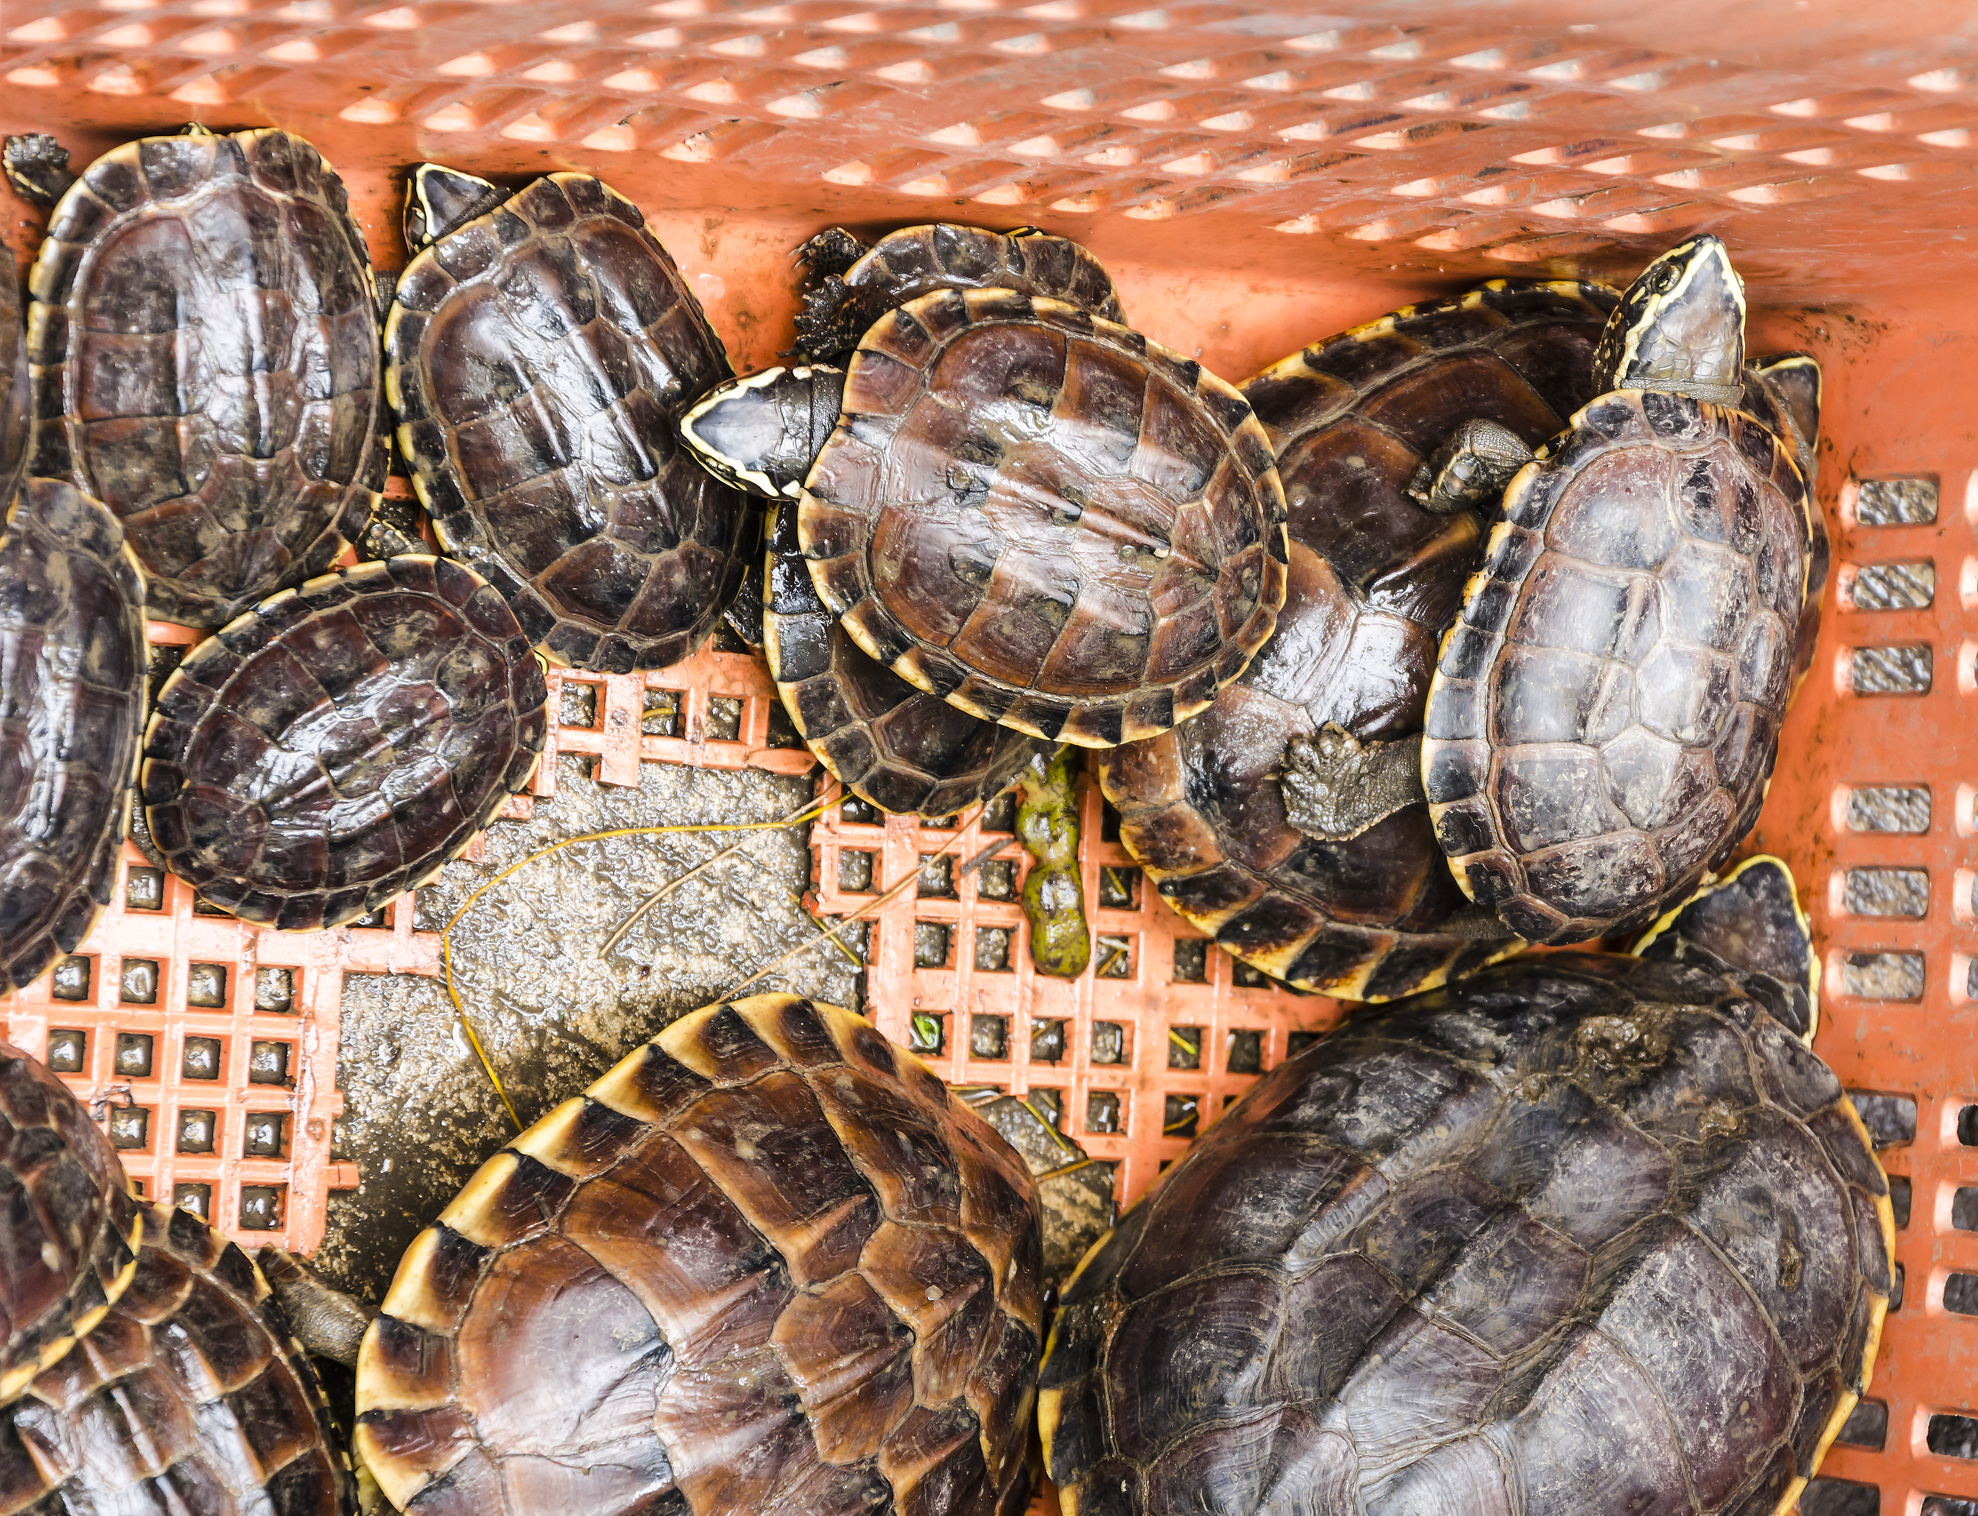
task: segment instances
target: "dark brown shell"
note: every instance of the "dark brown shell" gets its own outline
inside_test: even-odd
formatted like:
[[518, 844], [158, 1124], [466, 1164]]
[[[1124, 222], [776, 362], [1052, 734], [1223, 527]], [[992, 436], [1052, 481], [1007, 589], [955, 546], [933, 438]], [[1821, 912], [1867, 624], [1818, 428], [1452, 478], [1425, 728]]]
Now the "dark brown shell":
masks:
[[1164, 730], [1201, 709], [1269, 637], [1285, 589], [1284, 501], [1265, 436], [1238, 393], [1195, 363], [1079, 308], [1006, 290], [942, 291], [915, 299], [881, 319], [862, 340], [848, 370], [841, 418], [809, 474], [799, 508], [799, 535], [820, 596], [869, 655], [971, 714], [1057, 741], [1101, 747]]
[[12, 251], [0, 240], [0, 337], [0, 517], [4, 515], [24, 475], [29, 434], [31, 387], [25, 340], [26, 332]]
[[247, 920], [304, 930], [341, 925], [431, 878], [484, 828], [503, 802], [527, 783], [545, 741], [547, 691], [543, 670], [500, 595], [470, 570], [446, 559], [410, 555], [349, 567], [271, 599], [196, 649], [165, 683], [145, 738], [142, 790], [149, 833], [169, 867], [208, 900]]
[[[0, 1407], [18, 1396], [37, 1373], [60, 1358], [78, 1335], [91, 1329], [130, 1282], [140, 1224], [116, 1153], [70, 1091], [44, 1065], [9, 1044], [0, 1041], [0, 1335]], [[0, 1478], [0, 1488], [12, 1492], [15, 1487]]]
[[1067, 1290], [1041, 1377], [1039, 1411], [1050, 1471], [1069, 1516], [1197, 1511], [1204, 1491], [1222, 1514], [1418, 1512], [1446, 1516], [1772, 1516], [1789, 1508], [1868, 1380], [1891, 1287], [1892, 1210], [1868, 1137], [1830, 1069], [1762, 1005], [1785, 1003], [1778, 982], [1620, 956], [1572, 953], [1526, 957], [1411, 999], [1368, 1011], [1265, 1077], [1195, 1145], [1096, 1252]]
[[346, 1516], [355, 1510], [355, 1490], [315, 1374], [289, 1334], [265, 1280], [241, 1249], [185, 1211], [160, 1201], [142, 1210], [143, 1244], [130, 1287], [83, 1341], [38, 1376], [23, 1396], [0, 1412], [0, 1485], [16, 1509], [43, 1512], [117, 1512], [121, 1516]]
[[1818, 466], [1818, 427], [1822, 384], [1819, 364], [1808, 355], [1796, 353], [1747, 363], [1742, 406], [1788, 444], [1808, 487], [1808, 523], [1811, 535], [1805, 603], [1795, 634], [1793, 689], [1795, 694], [1812, 668], [1821, 620], [1823, 592], [1831, 569], [1831, 545], [1824, 512], [1814, 491]]
[[33, 273], [28, 345], [36, 395], [32, 474], [70, 478], [118, 515], [148, 578], [150, 615], [199, 627], [220, 627], [277, 589], [324, 571], [362, 528], [382, 489], [387, 452], [374, 290], [366, 248], [337, 175], [301, 137], [270, 130], [146, 138], [114, 149], [92, 164], [58, 204]]
[[862, 651], [818, 598], [797, 541], [794, 506], [772, 505], [762, 622], [764, 653], [783, 704], [812, 753], [851, 791], [886, 811], [941, 818], [1001, 792], [1033, 757], [1051, 753], [1057, 744], [978, 718], [906, 682]]
[[1574, 417], [1572, 429], [1512, 482], [1460, 617], [1446, 637], [1428, 702], [1422, 773], [1439, 840], [1464, 891], [1532, 942], [1574, 942], [1647, 925], [1723, 861], [1756, 818], [1772, 768], [1791, 678], [1811, 548], [1804, 481], [1785, 444], [1751, 416], [1678, 395], [1624, 390], [1605, 395]]
[[1516, 944], [1437, 930], [1466, 900], [1450, 877], [1424, 807], [1408, 807], [1346, 843], [1313, 840], [1289, 823], [1278, 782], [1288, 742], [1333, 721], [1367, 742], [1404, 739], [1420, 730], [1437, 640], [1452, 617], [1482, 537], [1476, 514], [1432, 515], [1405, 493], [1415, 470], [1461, 422], [1476, 417], [1500, 422], [1535, 445], [1554, 436], [1591, 393], [1590, 356], [1616, 295], [1598, 284], [1495, 281], [1460, 297], [1405, 309], [1317, 344], [1263, 371], [1243, 387], [1276, 450], [1290, 513], [1289, 589], [1273, 635], [1241, 678], [1222, 690], [1209, 710], [1172, 732], [1099, 755], [1098, 778], [1121, 817], [1121, 838], [1174, 908], [1240, 959], [1303, 988], [1372, 1001], [1406, 994], [1499, 957]]
[[930, 1072], [848, 1011], [766, 994], [690, 1014], [545, 1117], [489, 1162], [408, 1251], [359, 1356], [355, 1451], [407, 1516], [580, 1511], [586, 1516], [787, 1511], [812, 1516], [921, 1512], [943, 1516], [1016, 1516], [1030, 1499], [1031, 1421], [1040, 1316], [1038, 1198], [1022, 1161]]
[[677, 268], [631, 203], [591, 176], [560, 172], [541, 178], [492, 212], [445, 234], [411, 261], [399, 282], [385, 328], [389, 396], [398, 416], [398, 441], [444, 550], [487, 577], [504, 594], [529, 638], [558, 663], [615, 672], [664, 667], [687, 657], [709, 638], [740, 577], [748, 508], [742, 496], [696, 465], [674, 435], [675, 412], [732, 373], [722, 347]]
[[58, 951], [74, 951], [108, 901], [114, 887], [144, 718], [147, 664], [143, 578], [116, 519], [105, 507], [57, 479], [33, 479], [19, 490], [0, 545], [0, 993], [26, 985], [48, 967]]

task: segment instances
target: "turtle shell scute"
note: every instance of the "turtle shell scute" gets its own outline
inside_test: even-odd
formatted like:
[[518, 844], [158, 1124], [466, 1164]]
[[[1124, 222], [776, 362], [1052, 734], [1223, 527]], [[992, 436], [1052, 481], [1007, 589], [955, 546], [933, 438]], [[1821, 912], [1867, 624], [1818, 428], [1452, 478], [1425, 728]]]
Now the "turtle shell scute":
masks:
[[1035, 1188], [1020, 1158], [922, 1066], [849, 1012], [782, 994], [711, 1006], [679, 1021], [522, 1134], [483, 1169], [409, 1250], [359, 1355], [357, 1449], [393, 1503], [411, 1515], [556, 1508], [580, 1495], [586, 1512], [800, 1510], [858, 1516], [917, 1509], [1014, 1516], [1030, 1496], [1027, 1432], [1039, 1349], [1039, 1221]]
[[475, 573], [445, 559], [410, 554], [338, 571], [277, 597], [195, 650], [165, 683], [145, 738], [142, 795], [149, 831], [169, 866], [210, 901], [242, 917], [292, 930], [341, 925], [428, 879], [472, 840], [510, 795], [526, 785], [547, 736], [547, 689], [542, 668], [498, 594]]
[[339, 178], [306, 141], [277, 128], [231, 134], [149, 138], [117, 147], [90, 166], [57, 204], [32, 276], [29, 341], [34, 410], [31, 474], [70, 480], [116, 513], [149, 579], [151, 615], [203, 628], [220, 627], [267, 595], [325, 570], [360, 532], [379, 498], [386, 466], [385, 413], [370, 258]]

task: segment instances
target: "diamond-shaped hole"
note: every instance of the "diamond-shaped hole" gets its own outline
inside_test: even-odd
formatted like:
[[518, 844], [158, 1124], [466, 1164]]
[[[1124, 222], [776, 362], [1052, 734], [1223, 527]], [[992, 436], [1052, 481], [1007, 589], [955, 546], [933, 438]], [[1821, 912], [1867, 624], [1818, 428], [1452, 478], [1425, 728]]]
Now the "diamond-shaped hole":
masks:
[[79, 1029], [57, 1029], [49, 1031], [46, 1064], [55, 1073], [82, 1073], [86, 1065], [87, 1032]]
[[220, 1077], [222, 1044], [218, 1038], [188, 1036], [184, 1042], [181, 1064], [181, 1077], [186, 1080], [215, 1080]]
[[53, 998], [64, 1001], [76, 1002], [89, 1000], [93, 975], [92, 960], [87, 957], [70, 955], [59, 959], [52, 970], [50, 992]]
[[217, 1113], [210, 1110], [182, 1109], [179, 1114], [176, 1148], [181, 1153], [203, 1154], [214, 1151], [217, 1134]]
[[991, 1060], [1007, 1059], [1009, 1018], [1001, 1015], [977, 1014], [971, 1017], [970, 1040], [970, 1052], [973, 1057]]
[[114, 1058], [114, 1071], [119, 1078], [132, 1079], [149, 1078], [152, 1072], [154, 1039], [150, 1034], [134, 1033], [118, 1033]]
[[209, 963], [193, 963], [188, 966], [187, 999], [189, 1005], [204, 1008], [224, 1008], [227, 1002], [227, 990], [228, 972], [225, 966]]

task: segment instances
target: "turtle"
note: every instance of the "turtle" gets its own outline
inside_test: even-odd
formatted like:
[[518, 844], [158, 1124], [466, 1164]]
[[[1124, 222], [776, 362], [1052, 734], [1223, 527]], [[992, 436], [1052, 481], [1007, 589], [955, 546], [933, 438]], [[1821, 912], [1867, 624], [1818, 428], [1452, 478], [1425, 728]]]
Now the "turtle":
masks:
[[358, 535], [379, 499], [388, 459], [374, 293], [368, 252], [339, 177], [307, 140], [273, 127], [222, 135], [195, 128], [120, 145], [91, 164], [57, 201], [32, 275], [27, 344], [33, 391], [32, 475], [68, 479], [115, 511], [148, 577], [151, 616], [207, 630], [224, 625], [268, 595], [325, 571]]
[[413, 171], [403, 224], [413, 257], [398, 281], [384, 329], [387, 382], [401, 454], [444, 551], [485, 575], [505, 596], [528, 637], [556, 663], [614, 673], [669, 667], [704, 645], [741, 579], [749, 522], [744, 499], [685, 458], [676, 441], [676, 410], [733, 373], [723, 347], [679, 270], [632, 203], [589, 174], [553, 172], [510, 196], [480, 178], [428, 162]]
[[195, 649], [164, 684], [145, 736], [141, 791], [149, 834], [169, 867], [209, 901], [245, 920], [297, 931], [340, 926], [429, 881], [477, 835], [534, 770], [548, 731], [544, 669], [498, 591], [467, 567], [432, 555], [404, 555], [347, 567], [275, 596]]
[[[1195, 363], [1094, 311], [1027, 288], [922, 285], [912, 280], [864, 333], [844, 369], [809, 363], [751, 374], [708, 393], [681, 420], [686, 443], [716, 475], [766, 496], [796, 500], [798, 539], [820, 599], [868, 656], [969, 714], [1055, 741], [1099, 748], [1166, 729], [1202, 709], [1269, 636], [1285, 585], [1284, 501], [1265, 437], [1239, 393]], [[1003, 239], [1025, 249], [1042, 239]]]
[[771, 506], [763, 585], [761, 638], [768, 669], [792, 722], [812, 752], [848, 790], [886, 811], [939, 819], [1001, 792], [1033, 757], [1053, 752], [1053, 743], [978, 718], [910, 684], [865, 653], [819, 599], [798, 545], [794, 505]]
[[1271, 640], [1204, 713], [1173, 731], [1095, 755], [1098, 781], [1120, 816], [1120, 838], [1171, 907], [1241, 960], [1301, 989], [1376, 1002], [1425, 988], [1512, 951], [1518, 945], [1489, 912], [1472, 908], [1448, 872], [1414, 778], [1412, 803], [1371, 825], [1308, 814], [1299, 759], [1317, 744], [1416, 751], [1437, 642], [1452, 618], [1484, 533], [1475, 509], [1433, 510], [1408, 493], [1419, 467], [1463, 417], [1482, 416], [1533, 442], [1552, 437], [1591, 395], [1592, 352], [1618, 293], [1592, 282], [1494, 280], [1456, 296], [1409, 306], [1303, 349], [1250, 378], [1242, 388], [1273, 445], [1289, 507], [1289, 588]]
[[[1462, 890], [1527, 941], [1556, 944], [1640, 929], [1722, 863], [1755, 820], [1770, 777], [1791, 677], [1811, 558], [1810, 497], [1791, 444], [1744, 410], [1743, 289], [1722, 241], [1707, 235], [1689, 239], [1655, 259], [1628, 289], [1603, 333], [1593, 366], [1597, 397], [1511, 478], [1460, 614], [1445, 637], [1428, 698], [1420, 772], [1439, 840]], [[1437, 490], [1469, 457], [1487, 494], [1516, 459], [1488, 460], [1460, 434], [1433, 460]]]
[[1094, 1159], [1042, 1109], [1036, 1097], [1011, 1095], [994, 1088], [953, 1090], [1022, 1158], [1038, 1189], [1041, 1226], [1041, 1279], [1047, 1319], [1062, 1288], [1084, 1256], [1116, 1220], [1113, 1165]]
[[241, 1249], [187, 1211], [162, 1201], [139, 1208], [141, 1239], [130, 1286], [92, 1329], [0, 1411], [0, 1485], [16, 1509], [43, 1512], [115, 1511], [133, 1516], [177, 1516], [192, 1510], [217, 1516], [353, 1516], [355, 1484], [316, 1375], [290, 1334], [268, 1284]]
[[1892, 1285], [1893, 1219], [1887, 1185], [1860, 1117], [1810, 1043], [1818, 967], [1783, 864], [1758, 858], [1730, 879], [1693, 940], [1687, 912], [1675, 912], [1641, 956], [1583, 951], [1525, 955], [1419, 995], [1364, 1010], [1256, 1083], [1092, 1252], [1065, 1290], [1040, 1376], [1039, 1412], [1046, 1462], [1067, 1516], [1192, 1512], [1627, 1516], [1786, 1513], [1869, 1382]]
[[810, 1516], [903, 1512], [1013, 1516], [1028, 1504], [1032, 1482], [1031, 1421], [1041, 1308], [1038, 1193], [1021, 1159], [929, 1071], [847, 1010], [772, 993], [710, 1006], [682, 1018], [524, 1132], [481, 1169], [407, 1252], [359, 1351], [354, 1452], [406, 1516], [446, 1513], [803, 1512]]
[[0, 994], [28, 985], [62, 952], [74, 952], [110, 899], [116, 882], [145, 716], [147, 665], [145, 581], [117, 519], [107, 507], [59, 479], [34, 478], [18, 489], [0, 546]]
[[1808, 353], [1793, 352], [1747, 363], [1741, 407], [1759, 418], [1777, 435], [1789, 442], [1808, 490], [1808, 520], [1811, 536], [1805, 602], [1795, 634], [1792, 686], [1795, 694], [1811, 670], [1821, 618], [1822, 596], [1831, 565], [1831, 545], [1823, 513], [1816, 496], [1818, 430], [1823, 378], [1818, 361]]
[[[141, 1238], [141, 1219], [116, 1152], [67, 1087], [43, 1063], [11, 1044], [0, 1040], [0, 1335], [0, 1408], [16, 1399], [39, 1373], [62, 1358], [80, 1336], [94, 1328], [131, 1283]], [[15, 1486], [0, 1480], [11, 1496]]]

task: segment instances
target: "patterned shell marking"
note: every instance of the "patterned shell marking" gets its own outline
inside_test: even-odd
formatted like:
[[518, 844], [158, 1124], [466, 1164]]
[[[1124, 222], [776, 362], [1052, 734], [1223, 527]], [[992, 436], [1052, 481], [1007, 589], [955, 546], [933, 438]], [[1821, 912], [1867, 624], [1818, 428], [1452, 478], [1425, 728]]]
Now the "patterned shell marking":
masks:
[[1059, 302], [998, 289], [926, 294], [887, 314], [866, 334], [849, 366], [842, 417], [811, 470], [799, 508], [799, 536], [820, 596], [869, 655], [971, 714], [1057, 741], [1100, 747], [1162, 731], [1202, 709], [1269, 637], [1285, 587], [1284, 500], [1265, 435], [1234, 388], [1135, 332]]
[[820, 602], [797, 542], [794, 506], [772, 505], [770, 537], [766, 557], [763, 644], [770, 672], [791, 719], [813, 753], [854, 793], [887, 811], [940, 818], [999, 793], [1034, 756], [1050, 754], [1055, 744], [979, 718], [912, 686], [866, 654]]
[[1790, 684], [1811, 550], [1805, 485], [1787, 446], [1749, 415], [1661, 392], [1614, 391], [1579, 413], [1572, 432], [1514, 478], [1459, 620], [1446, 637], [1429, 699], [1422, 771], [1439, 839], [1464, 891], [1532, 942], [1569, 942], [1645, 925], [1727, 857], [1762, 805]]
[[38, 1372], [63, 1357], [77, 1336], [92, 1329], [131, 1280], [139, 1230], [138, 1208], [129, 1195], [123, 1169], [108, 1141], [70, 1091], [44, 1065], [9, 1044], [0, 1041], [0, 1334], [0, 1407], [17, 1397]]
[[529, 1129], [487, 1164], [408, 1251], [359, 1356], [356, 1452], [407, 1516], [779, 1512], [819, 1516], [1016, 1516], [1029, 1500], [1031, 1418], [1041, 1305], [1037, 1195], [1022, 1161], [928, 1071], [845, 1010], [767, 994], [690, 1014]]
[[131, 1286], [85, 1340], [38, 1376], [23, 1396], [0, 1412], [0, 1485], [17, 1509], [39, 1512], [115, 1512], [123, 1516], [346, 1516], [355, 1510], [355, 1489], [315, 1373], [292, 1338], [263, 1276], [241, 1250], [188, 1212], [161, 1201], [142, 1209], [142, 1245]]
[[366, 248], [337, 175], [306, 141], [272, 130], [148, 138], [116, 148], [92, 164], [58, 204], [32, 275], [28, 344], [35, 396], [32, 474], [69, 478], [115, 511], [148, 575], [152, 616], [200, 627], [220, 627], [273, 591], [324, 571], [361, 530], [383, 487], [386, 449], [374, 291]]
[[685, 658], [707, 640], [740, 578], [746, 510], [742, 497], [697, 466], [674, 437], [674, 412], [733, 373], [720, 343], [675, 266], [632, 204], [589, 175], [557, 173], [538, 180], [492, 212], [442, 236], [407, 265], [386, 323], [387, 390], [398, 417], [399, 444], [445, 551], [475, 568], [504, 594], [529, 638], [558, 663], [613, 672], [664, 667]]
[[1307, 990], [1378, 1001], [1409, 993], [1500, 957], [1516, 943], [1437, 930], [1466, 900], [1451, 878], [1424, 807], [1410, 807], [1345, 843], [1310, 839], [1287, 820], [1278, 779], [1288, 742], [1334, 721], [1363, 741], [1395, 741], [1419, 732], [1438, 639], [1453, 616], [1483, 534], [1476, 514], [1432, 515], [1405, 493], [1415, 470], [1459, 423], [1477, 416], [1508, 426], [1534, 445], [1556, 435], [1591, 394], [1591, 354], [1616, 295], [1598, 284], [1496, 281], [1453, 299], [1409, 308], [1329, 339], [1264, 370], [1243, 387], [1275, 449], [1289, 509], [1289, 588], [1273, 635], [1240, 679], [1222, 688], [1209, 710], [1173, 731], [1099, 755], [1099, 780], [1121, 815], [1121, 837], [1174, 908], [1240, 959]]
[[1049, 1471], [1075, 1516], [1195, 1510], [1197, 1491], [1216, 1490], [1222, 1513], [1299, 1511], [1303, 1516], [1430, 1512], [1443, 1516], [1773, 1516], [1788, 1509], [1869, 1379], [1891, 1287], [1892, 1209], [1866, 1133], [1830, 1069], [1804, 1045], [1778, 982], [1604, 953], [1522, 958], [1421, 996], [1369, 1011], [1268, 1075], [1196, 1145], [1092, 1256], [1067, 1291], [1042, 1374], [1039, 1405]]
[[208, 900], [248, 920], [296, 930], [338, 926], [427, 881], [482, 830], [506, 798], [526, 785], [547, 735], [544, 672], [499, 594], [471, 571], [449, 560], [409, 555], [343, 569], [273, 598], [196, 649], [166, 683], [145, 738], [142, 791], [150, 833], [169, 867]]
[[112, 895], [144, 719], [147, 662], [143, 578], [116, 519], [104, 506], [56, 479], [34, 479], [18, 492], [0, 549], [0, 971], [0, 991], [26, 986], [61, 952], [74, 951]]

